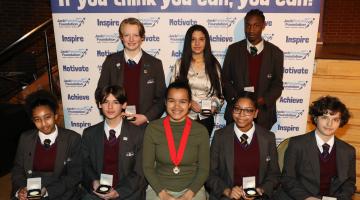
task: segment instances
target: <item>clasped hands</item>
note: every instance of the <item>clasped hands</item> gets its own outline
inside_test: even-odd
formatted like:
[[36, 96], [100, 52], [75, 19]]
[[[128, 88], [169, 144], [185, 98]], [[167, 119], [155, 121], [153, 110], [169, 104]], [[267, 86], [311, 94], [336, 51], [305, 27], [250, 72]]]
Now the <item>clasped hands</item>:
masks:
[[165, 190], [162, 190], [159, 194], [159, 196], [160, 200], [190, 200], [194, 197], [195, 193], [190, 190], [187, 190], [184, 194], [177, 198], [174, 197]]

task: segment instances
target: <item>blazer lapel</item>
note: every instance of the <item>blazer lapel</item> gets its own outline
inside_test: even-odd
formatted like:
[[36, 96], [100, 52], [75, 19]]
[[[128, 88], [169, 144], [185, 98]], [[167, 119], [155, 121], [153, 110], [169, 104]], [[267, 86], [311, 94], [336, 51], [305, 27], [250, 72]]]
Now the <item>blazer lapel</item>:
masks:
[[224, 146], [225, 160], [227, 168], [228, 171], [232, 182], [233, 182], [234, 178], [234, 137], [235, 133], [233, 129], [234, 125], [234, 123], [231, 124], [231, 125], [227, 127], [229, 129], [225, 131], [224, 132]]
[[271, 60], [271, 56], [269, 51], [268, 49], [268, 45], [264, 40], [264, 48], [262, 52], [262, 59], [260, 69], [260, 71], [258, 83], [258, 94], [262, 94], [264, 92], [260, 91], [268, 87], [264, 87], [266, 79], [271, 79], [272, 73], [272, 72], [268, 70], [271, 69], [269, 66], [267, 66], [270, 60]]
[[67, 151], [67, 143], [65, 133], [59, 127], [58, 129], [58, 135], [56, 139], [57, 145], [56, 155], [55, 164], [54, 174], [59, 175], [61, 172], [65, 163], [67, 158], [65, 158]]
[[104, 152], [104, 137], [105, 133], [104, 128], [104, 120], [97, 128], [97, 130], [95, 130], [97, 134], [94, 135], [96, 135], [94, 148], [98, 148], [99, 149], [95, 152], [97, 153], [96, 158], [97, 163], [96, 164], [99, 175], [101, 172], [102, 174], [103, 164], [104, 156], [103, 158]]
[[319, 185], [320, 185], [320, 175], [319, 177], [320, 172], [319, 155], [318, 157], [319, 151], [317, 145], [314, 131], [311, 132], [307, 134], [309, 134], [308, 137], [310, 137], [309, 142], [306, 144], [308, 148], [306, 148], [307, 150], [307, 154], [305, 154], [305, 156], [310, 154], [312, 159], [309, 159], [312, 167], [313, 169], [314, 177], [316, 180], [316, 184]]
[[34, 130], [30, 137], [30, 141], [28, 141], [27, 150], [28, 153], [27, 154], [26, 160], [24, 164], [24, 169], [25, 167], [26, 173], [30, 174], [28, 173], [30, 172], [28, 171], [33, 170], [33, 163], [35, 151], [36, 146], [38, 139], [38, 130]]
[[124, 51], [121, 51], [119, 55], [119, 56], [118, 60], [119, 59], [116, 63], [115, 65], [116, 69], [115, 70], [117, 71], [113, 74], [115, 75], [119, 78], [115, 79], [118, 80], [118, 85], [123, 86], [124, 74], [124, 67], [126, 62], [125, 60]]
[[344, 151], [344, 149], [342, 145], [335, 136], [335, 142], [336, 158], [337, 176], [336, 178], [332, 179], [331, 185], [330, 188], [330, 193], [331, 193], [335, 192], [346, 179], [347, 177], [347, 172], [349, 167], [348, 165], [349, 161], [348, 161], [346, 156], [342, 156], [347, 154]]
[[243, 59], [241, 60], [240, 61], [241, 65], [245, 67], [243, 69], [239, 68], [237, 68], [238, 70], [238, 76], [243, 76], [244, 84], [245, 87], [250, 86], [251, 86], [250, 80], [249, 77], [249, 70], [248, 59], [247, 54], [248, 56], [247, 46], [246, 39], [245, 42], [241, 44], [241, 50], [240, 54], [244, 56], [240, 56], [238, 57]]
[[256, 129], [255, 130], [255, 134], [257, 137], [257, 139], [259, 147], [259, 151], [260, 155], [259, 160], [260, 164], [259, 169], [259, 175], [258, 180], [261, 184], [264, 177], [265, 172], [267, 167], [266, 168], [267, 163], [266, 158], [268, 155], [268, 150], [267, 152], [268, 146], [267, 142], [265, 138], [266, 137], [261, 137], [261, 133]]
[[127, 146], [128, 140], [129, 139], [128, 134], [129, 134], [128, 125], [126, 120], [123, 120], [121, 129], [121, 133], [119, 137], [119, 148], [118, 152], [119, 154], [118, 165], [118, 169], [119, 177], [123, 176], [122, 175], [121, 173], [123, 168], [123, 161], [126, 159], [122, 159], [122, 156], [125, 155], [125, 150], [126, 150], [125, 146]]
[[[143, 99], [148, 99], [144, 97], [147, 95], [145, 93], [147, 92], [144, 90], [147, 83], [146, 81], [147, 81], [146, 77], [147, 75], [150, 71], [150, 65], [146, 57], [146, 54], [143, 50], [143, 54], [141, 60], [140, 78], [139, 93], [139, 106], [140, 108], [143, 103], [142, 102]], [[142, 109], [138, 108], [137, 108], [137, 113]]]

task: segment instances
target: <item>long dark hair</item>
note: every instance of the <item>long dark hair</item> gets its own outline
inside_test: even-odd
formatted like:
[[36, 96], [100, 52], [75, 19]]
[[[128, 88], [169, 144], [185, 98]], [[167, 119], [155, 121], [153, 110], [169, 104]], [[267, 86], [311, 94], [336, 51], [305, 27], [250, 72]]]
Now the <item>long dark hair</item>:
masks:
[[194, 31], [198, 31], [202, 32], [205, 36], [204, 60], [205, 62], [205, 72], [210, 80], [211, 86], [209, 93], [212, 96], [215, 92], [218, 97], [222, 97], [221, 90], [220, 79], [219, 81], [220, 64], [211, 51], [210, 39], [209, 34], [205, 27], [198, 25], [192, 25], [187, 31], [185, 37], [183, 49], [181, 59], [180, 72], [177, 78], [182, 81], [188, 81], [187, 77], [191, 62], [192, 58], [192, 48], [191, 50], [192, 35]]

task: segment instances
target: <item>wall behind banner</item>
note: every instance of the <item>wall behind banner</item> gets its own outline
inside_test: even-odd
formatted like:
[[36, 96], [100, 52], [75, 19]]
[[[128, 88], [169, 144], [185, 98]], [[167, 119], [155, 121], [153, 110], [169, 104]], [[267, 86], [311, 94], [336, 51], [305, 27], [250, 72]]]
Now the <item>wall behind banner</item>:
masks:
[[[184, 5], [176, 6], [172, 4], [180, 1], [170, 1], [169, 7], [161, 6], [167, 2], [141, 1], [147, 3], [155, 2], [156, 6], [122, 6], [106, 4], [99, 0], [97, 4], [70, 4], [70, 1], [58, 1], [52, 0], [52, 5], [55, 36], [64, 110], [64, 117], [66, 127], [81, 133], [83, 129], [102, 120], [94, 100], [94, 93], [101, 70], [101, 66], [106, 56], [123, 48], [118, 33], [118, 28], [122, 20], [128, 17], [135, 17], [142, 21], [146, 30], [146, 36], [142, 48], [148, 53], [162, 60], [167, 84], [169, 81], [176, 59], [180, 58], [185, 33], [190, 26], [196, 24], [204, 25], [209, 31], [213, 53], [222, 64], [228, 45], [244, 38], [244, 17], [247, 11], [254, 8], [262, 9], [265, 13], [267, 25], [263, 34], [263, 38], [279, 46], [284, 52], [284, 91], [278, 102], [278, 122], [271, 129], [276, 132], [277, 140], [280, 141], [287, 137], [305, 133], [312, 74], [314, 61], [320, 6], [317, 1], [292, 1], [299, 3], [289, 5], [284, 1], [280, 0], [272, 1], [266, 0], [248, 1], [262, 3], [263, 6], [255, 5], [243, 5], [228, 1], [219, 1], [216, 8], [208, 4], [216, 2], [210, 1], [204, 5], [207, 1], [201, 1], [193, 2], [184, 0], [183, 3], [189, 2], [194, 5], [190, 6]], [[216, 116], [216, 128], [222, 128], [225, 124], [223, 117], [224, 106], [221, 113]], [[142, 3], [139, 1], [113, 1], [127, 3]]]

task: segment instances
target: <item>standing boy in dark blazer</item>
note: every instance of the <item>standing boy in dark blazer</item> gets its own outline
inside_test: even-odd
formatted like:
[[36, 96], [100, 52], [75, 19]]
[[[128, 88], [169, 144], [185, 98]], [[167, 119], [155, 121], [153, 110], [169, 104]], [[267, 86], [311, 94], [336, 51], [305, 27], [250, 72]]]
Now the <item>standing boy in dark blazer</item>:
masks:
[[222, 74], [224, 96], [227, 102], [227, 106], [225, 112], [225, 117], [227, 124], [231, 123], [233, 120], [231, 114], [235, 101], [236, 96], [242, 91], [246, 91], [255, 92], [259, 109], [259, 111], [256, 123], [261, 126], [269, 130], [277, 120], [276, 115], [276, 101], [281, 95], [283, 88], [283, 53], [278, 47], [271, 43], [263, 40], [261, 35], [263, 30], [265, 29], [265, 18], [262, 11], [256, 9], [248, 12], [245, 17], [245, 33], [246, 39], [235, 43], [229, 46], [224, 60]]
[[27, 199], [27, 179], [41, 177], [41, 196], [46, 199], [55, 200], [63, 200], [78, 199], [77, 194], [79, 184], [81, 180], [81, 150], [80, 152], [81, 136], [77, 133], [70, 130], [61, 128], [56, 126], [58, 104], [56, 98], [46, 91], [40, 90], [29, 95], [26, 99], [26, 108], [34, 123], [37, 129], [28, 131], [22, 134], [20, 138], [14, 164], [12, 171], [12, 196], [22, 200]]
[[316, 129], [309, 133], [291, 138], [290, 139], [285, 155], [283, 172], [281, 182], [283, 191], [278, 199], [281, 200], [293, 199], [298, 200], [321, 200], [323, 196], [334, 197], [340, 200], [350, 200], [355, 191], [356, 174], [355, 171], [355, 148], [334, 136], [338, 128], [343, 126], [347, 123], [350, 116], [347, 108], [337, 97], [325, 96], [312, 103], [309, 110], [313, 124], [316, 125]]
[[[83, 199], [106, 199], [129, 200], [140, 200], [145, 198], [145, 190], [146, 182], [143, 175], [142, 168], [142, 151], [143, 129], [142, 129], [123, 119], [123, 111], [126, 107], [127, 103], [127, 99], [123, 88], [119, 86], [107, 86], [98, 92], [98, 96], [96, 97], [97, 103], [105, 119], [104, 121], [85, 129], [83, 133], [82, 143], [83, 165], [84, 173], [83, 184], [88, 192]], [[105, 194], [101, 194], [96, 191], [100, 184], [100, 173], [113, 175], [113, 180], [112, 187], [109, 192]]]
[[253, 199], [246, 197], [243, 187], [243, 177], [255, 177], [256, 183], [256, 191], [264, 198], [269, 197], [271, 198], [273, 191], [277, 186], [279, 181], [278, 178], [280, 174], [277, 157], [277, 154], [274, 134], [254, 123], [253, 119], [257, 117], [258, 111], [256, 105], [256, 99], [253, 94], [246, 92], [240, 94], [240, 97], [237, 99], [233, 108], [232, 115], [235, 122], [230, 124], [223, 128], [215, 132], [213, 141], [211, 147], [210, 175], [206, 184], [210, 195], [210, 200], [231, 199]]
[[145, 36], [145, 30], [143, 25], [137, 18], [127, 18], [122, 21], [119, 28], [119, 32], [120, 38], [124, 47], [124, 50], [107, 56], [103, 64], [101, 73], [96, 90], [98, 92], [103, 87], [109, 85], [118, 85], [123, 87], [126, 92], [128, 100], [128, 106], [132, 105], [136, 107], [136, 114], [132, 115], [136, 118], [132, 123], [138, 126], [145, 124], [150, 121], [160, 118], [164, 110], [164, 93], [166, 88], [162, 61], [148, 54], [140, 48]]

